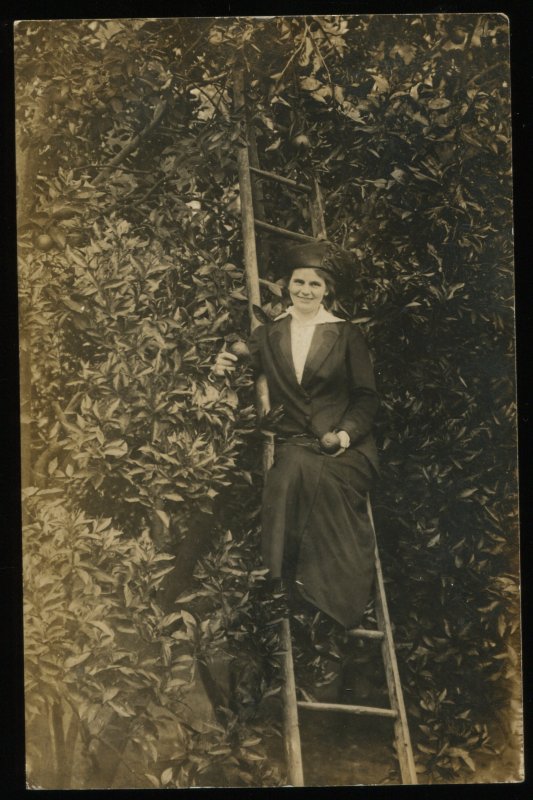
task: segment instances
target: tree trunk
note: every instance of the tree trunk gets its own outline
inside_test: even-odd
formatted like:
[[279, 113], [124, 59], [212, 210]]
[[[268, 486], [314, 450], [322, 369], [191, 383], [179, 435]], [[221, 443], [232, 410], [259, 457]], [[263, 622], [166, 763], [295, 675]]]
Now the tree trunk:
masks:
[[79, 727], [79, 720], [76, 714], [73, 712], [67, 728], [65, 739], [65, 755], [64, 778], [64, 788], [72, 788], [72, 777], [76, 753], [76, 746], [78, 741]]
[[173, 551], [176, 557], [172, 571], [165, 575], [159, 593], [159, 600], [163, 608], [168, 612], [175, 610], [174, 603], [177, 597], [190, 586], [196, 564], [201, 557], [207, 552], [212, 541], [212, 535], [213, 515], [198, 511], [189, 524], [189, 534]]
[[[20, 331], [19, 356], [19, 370], [21, 413], [21, 481], [23, 489], [32, 484], [31, 446], [32, 391], [31, 382], [31, 330], [25, 332]], [[38, 169], [39, 155], [38, 149], [30, 143], [24, 149], [21, 145], [21, 134], [20, 129], [17, 133], [16, 159], [17, 175], [17, 224], [19, 228], [31, 222], [31, 217], [35, 206], [36, 194], [34, 190], [34, 184]], [[42, 97], [37, 105], [32, 125], [34, 130], [38, 130], [42, 124], [45, 113], [45, 102]]]
[[63, 711], [60, 702], [55, 702], [51, 709], [51, 719], [54, 742], [57, 788], [65, 788], [64, 781], [64, 773], [66, 762], [66, 755], [65, 740], [63, 722]]

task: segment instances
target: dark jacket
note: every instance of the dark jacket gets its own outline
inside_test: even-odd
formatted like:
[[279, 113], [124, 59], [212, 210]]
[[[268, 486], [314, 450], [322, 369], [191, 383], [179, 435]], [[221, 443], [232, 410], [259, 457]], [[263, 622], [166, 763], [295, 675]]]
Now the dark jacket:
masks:
[[334, 430], [345, 430], [351, 438], [351, 446], [364, 454], [377, 471], [378, 467], [376, 446], [371, 430], [378, 403], [372, 364], [364, 339], [357, 327], [349, 322], [324, 323], [316, 325], [300, 385], [297, 381], [291, 354], [290, 315], [279, 320], [256, 328], [250, 338], [249, 345], [252, 362], [256, 374], [265, 374], [269, 388], [271, 407], [281, 405], [284, 412], [274, 431], [283, 436], [306, 433], [320, 438], [324, 433]]

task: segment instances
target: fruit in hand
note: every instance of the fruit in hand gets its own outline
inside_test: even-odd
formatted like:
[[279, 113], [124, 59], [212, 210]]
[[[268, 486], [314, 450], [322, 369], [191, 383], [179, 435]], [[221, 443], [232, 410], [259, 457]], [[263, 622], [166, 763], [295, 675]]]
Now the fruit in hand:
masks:
[[240, 358], [249, 355], [249, 351], [248, 347], [245, 342], [241, 341], [236, 341], [229, 348], [231, 353]]
[[321, 437], [320, 442], [321, 447], [323, 451], [329, 454], [334, 453], [340, 448], [340, 440], [336, 433], [328, 432]]

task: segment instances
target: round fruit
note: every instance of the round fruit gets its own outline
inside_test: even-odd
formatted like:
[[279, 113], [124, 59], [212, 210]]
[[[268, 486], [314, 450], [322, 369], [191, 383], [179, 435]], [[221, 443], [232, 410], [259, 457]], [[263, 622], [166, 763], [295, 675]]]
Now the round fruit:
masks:
[[466, 31], [461, 28], [450, 31], [450, 37], [451, 41], [455, 44], [461, 44], [464, 42]]
[[249, 355], [249, 351], [248, 347], [245, 342], [241, 341], [236, 341], [229, 348], [231, 353], [238, 357], [243, 357]]
[[292, 144], [296, 147], [304, 149], [308, 149], [310, 146], [310, 140], [306, 134], [301, 133], [293, 137]]
[[321, 437], [320, 441], [321, 447], [326, 453], [330, 454], [336, 452], [340, 447], [340, 440], [336, 433], [328, 432]]
[[41, 234], [36, 237], [35, 243], [38, 248], [44, 251], [48, 251], [53, 248], [54, 242], [52, 238], [47, 234]]

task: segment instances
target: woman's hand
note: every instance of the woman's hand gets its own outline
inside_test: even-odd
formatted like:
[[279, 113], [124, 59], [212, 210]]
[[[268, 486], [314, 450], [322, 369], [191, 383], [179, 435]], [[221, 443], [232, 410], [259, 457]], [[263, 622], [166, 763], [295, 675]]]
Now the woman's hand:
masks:
[[214, 365], [212, 369], [213, 374], [219, 376], [223, 376], [234, 371], [238, 360], [237, 356], [227, 351], [223, 350], [217, 354]]
[[212, 370], [213, 374], [220, 376], [234, 371], [236, 366], [236, 362], [242, 358], [246, 358], [250, 356], [250, 352], [246, 343], [241, 340], [237, 340], [230, 345], [228, 350], [221, 350], [216, 357], [214, 366]]

